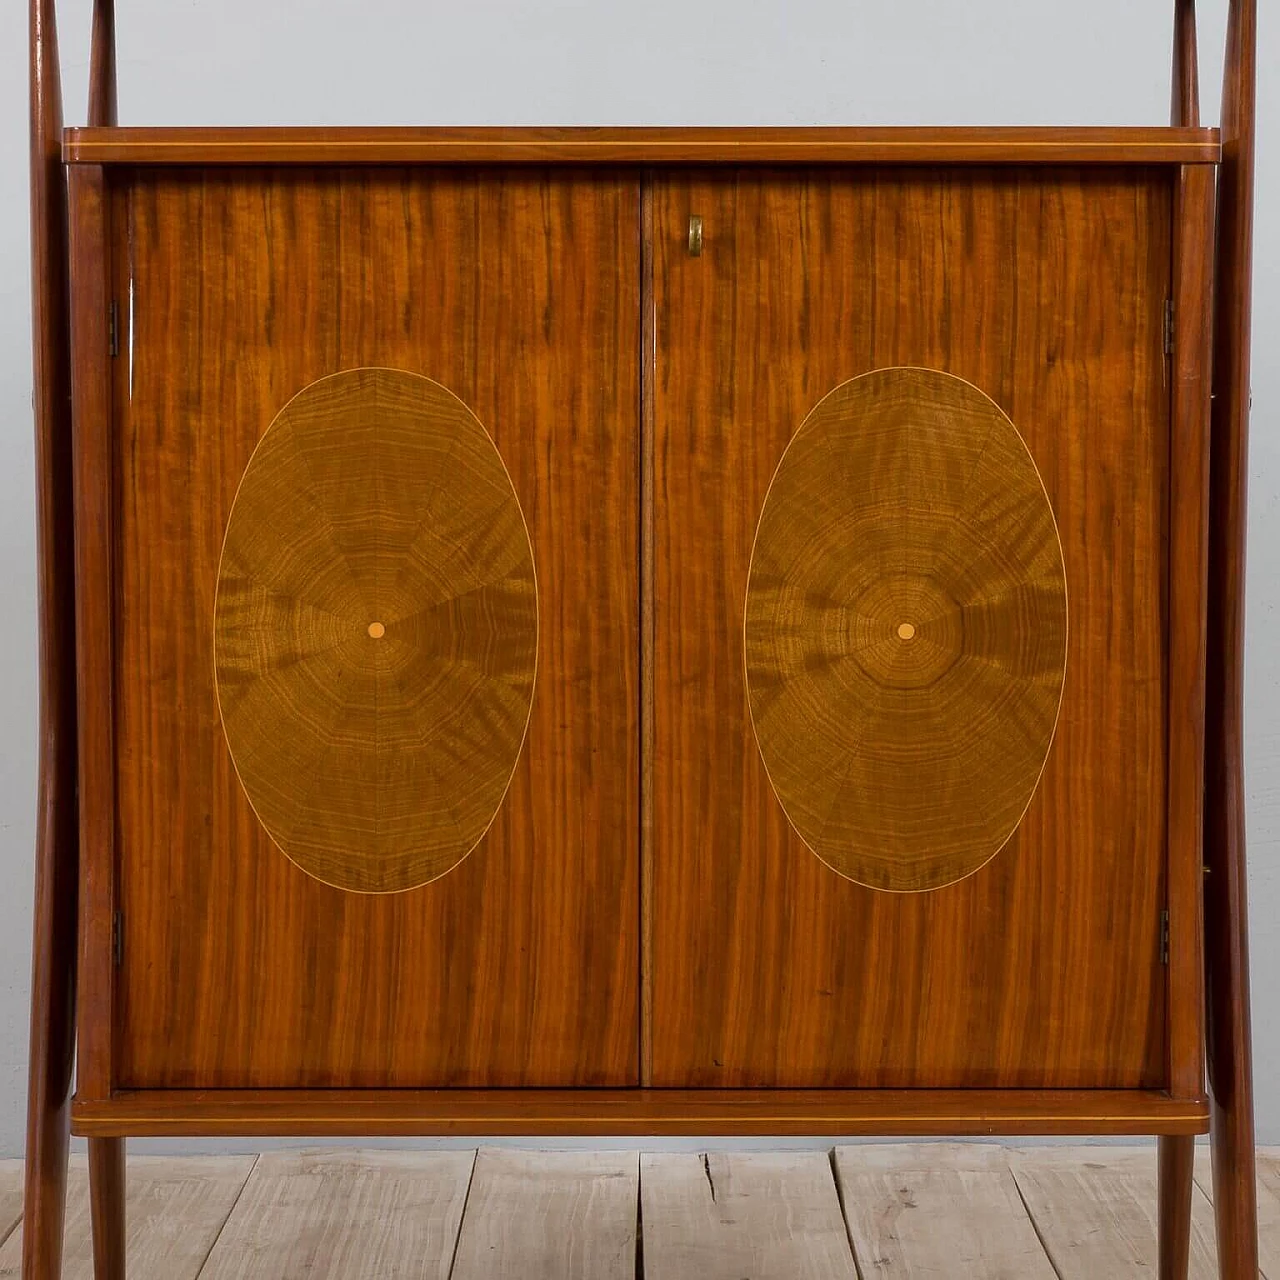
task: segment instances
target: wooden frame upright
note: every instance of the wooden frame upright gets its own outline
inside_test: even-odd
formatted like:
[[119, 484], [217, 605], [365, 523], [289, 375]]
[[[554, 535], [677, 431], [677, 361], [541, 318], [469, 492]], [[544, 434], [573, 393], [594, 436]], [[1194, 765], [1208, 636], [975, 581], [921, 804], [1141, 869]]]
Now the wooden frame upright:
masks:
[[[1158, 129], [171, 130], [117, 127], [113, 0], [95, 0], [88, 128], [63, 131], [54, 0], [30, 0], [32, 267], [40, 641], [39, 785], [23, 1276], [33, 1280], [59, 1276], [69, 1132], [89, 1137], [96, 1275], [122, 1277], [125, 1135], [242, 1134], [1039, 1134], [1159, 1134], [1161, 1276], [1187, 1275], [1194, 1135], [1211, 1124], [1221, 1274], [1236, 1280], [1257, 1275], [1242, 763], [1243, 632], [1257, 0], [1231, 0], [1220, 132], [1200, 128], [1194, 0], [1176, 0], [1171, 127]], [[447, 164], [702, 165], [1146, 164], [1176, 168], [1172, 414], [1171, 595], [1191, 605], [1177, 616], [1199, 619], [1170, 635], [1170, 665], [1193, 676], [1170, 716], [1170, 771], [1202, 784], [1170, 789], [1180, 830], [1203, 830], [1203, 846], [1180, 849], [1169, 870], [1168, 1088], [1163, 1090], [510, 1090], [506, 1089], [129, 1091], [117, 1087], [112, 1054], [113, 873], [109, 720], [76, 714], [108, 687], [112, 627], [95, 587], [110, 576], [110, 465], [105, 450], [111, 388], [103, 358], [109, 329], [105, 244], [113, 166]], [[651, 708], [641, 695], [641, 842], [652, 837]], [[641, 559], [652, 561], [652, 434], [642, 425]], [[652, 606], [646, 594], [641, 619], [641, 670], [652, 678]], [[78, 1016], [78, 1091], [71, 1103]], [[645, 196], [640, 222], [647, 241], [651, 211]], [[641, 1008], [642, 1065], [650, 1028]], [[652, 426], [651, 391], [640, 416]]]

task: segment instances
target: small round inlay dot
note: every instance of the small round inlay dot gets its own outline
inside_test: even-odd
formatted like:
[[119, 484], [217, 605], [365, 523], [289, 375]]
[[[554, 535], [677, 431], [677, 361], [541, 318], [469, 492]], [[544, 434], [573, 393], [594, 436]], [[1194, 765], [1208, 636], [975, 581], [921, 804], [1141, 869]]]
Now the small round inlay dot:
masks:
[[908, 641], [914, 638], [916, 630], [913, 624], [909, 622], [903, 622], [898, 626], [897, 631], [898, 637], [904, 641]]
[[369, 636], [374, 639], [381, 639], [385, 634], [386, 629], [383, 623], [379, 621], [373, 621], [368, 626], [367, 631]]

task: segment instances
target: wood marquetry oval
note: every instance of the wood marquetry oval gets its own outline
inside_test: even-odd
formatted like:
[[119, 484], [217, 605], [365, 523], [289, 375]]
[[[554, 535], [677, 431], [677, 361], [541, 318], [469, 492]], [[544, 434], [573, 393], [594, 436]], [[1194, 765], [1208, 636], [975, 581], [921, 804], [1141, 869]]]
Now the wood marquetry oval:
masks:
[[363, 367], [324, 378], [303, 389], [273, 420], [250, 460], [231, 508], [218, 576], [214, 636], [216, 685], [226, 740], [249, 801], [272, 839], [302, 869], [337, 888], [390, 893], [419, 886], [449, 871], [478, 844], [499, 810], [522, 749], [532, 703], [538, 644], [538, 607], [532, 549], [517, 495], [495, 444], [465, 404], [438, 383], [409, 372]]
[[836, 872], [872, 888], [911, 892], [942, 887], [976, 871], [1006, 844], [1029, 807], [1053, 741], [1064, 682], [1067, 641], [1067, 593], [1062, 551], [1053, 512], [1033, 459], [1014, 425], [986, 395], [958, 377], [927, 369], [887, 368], [844, 382], [812, 411], [784, 451], [761, 511], [750, 567], [743, 629], [748, 700], [759, 751], [785, 815], [806, 845]]

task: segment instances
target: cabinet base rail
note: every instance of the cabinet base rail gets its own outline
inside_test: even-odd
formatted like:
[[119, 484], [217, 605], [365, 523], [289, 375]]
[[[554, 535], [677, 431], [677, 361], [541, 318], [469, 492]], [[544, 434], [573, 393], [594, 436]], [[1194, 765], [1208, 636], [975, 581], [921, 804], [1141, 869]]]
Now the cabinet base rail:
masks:
[[1194, 1135], [1209, 1131], [1207, 1099], [1177, 1099], [1155, 1090], [809, 1089], [522, 1089], [356, 1090], [125, 1090], [101, 1101], [75, 1100], [72, 1110], [72, 1132], [85, 1137], [248, 1136], [535, 1136], [820, 1135], [847, 1136]]

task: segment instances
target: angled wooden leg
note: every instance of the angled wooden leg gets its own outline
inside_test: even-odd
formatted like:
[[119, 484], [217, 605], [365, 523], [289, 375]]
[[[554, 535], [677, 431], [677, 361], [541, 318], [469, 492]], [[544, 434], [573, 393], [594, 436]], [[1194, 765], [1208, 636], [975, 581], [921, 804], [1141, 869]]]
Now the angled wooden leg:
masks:
[[74, 1053], [75, 951], [77, 890], [76, 867], [70, 858], [54, 856], [56, 850], [75, 852], [74, 812], [69, 816], [43, 784], [41, 788], [42, 821], [37, 858], [23, 1229], [23, 1280], [58, 1280], [61, 1270], [69, 1137], [69, 1111]]
[[1194, 1136], [1165, 1136], [1158, 1139], [1159, 1223], [1159, 1280], [1187, 1280], [1189, 1269], [1191, 1210], [1193, 1186]]
[[88, 1139], [92, 1232], [95, 1280], [125, 1280], [125, 1139], [112, 1137]]
[[1223, 1280], [1256, 1280], [1258, 1273], [1257, 1215], [1248, 976], [1247, 918], [1243, 858], [1243, 806], [1239, 795], [1228, 808], [1232, 819], [1206, 890], [1206, 936], [1209, 974], [1208, 1045], [1209, 1082], [1212, 1099], [1211, 1127], [1214, 1203], [1220, 1274]]
[[53, 0], [30, 0], [30, 75], [34, 389], [39, 580], [40, 668], [39, 764], [22, 1272], [24, 1280], [57, 1280], [61, 1272], [70, 1099], [75, 1042], [78, 846], [75, 626], [72, 520], [67, 211], [61, 152], [62, 106]]
[[1221, 1280], [1256, 1280], [1258, 1273], [1257, 1216], [1252, 1123], [1252, 1108], [1248, 1106], [1248, 1122], [1230, 1109], [1219, 1107], [1215, 1100], [1213, 1128], [1213, 1178], [1216, 1233]]
[[[30, 1074], [23, 1215], [22, 1280], [57, 1280], [61, 1273], [69, 1135], [69, 1088], [71, 1067], [70, 1052], [63, 1056], [61, 1049], [70, 1021], [69, 1013], [54, 1027], [40, 1017], [38, 1004], [33, 1008], [32, 1051]], [[37, 942], [36, 991], [42, 966]]]
[[1205, 921], [1207, 1060], [1212, 1109], [1213, 1182], [1220, 1274], [1224, 1280], [1257, 1280], [1258, 1260], [1250, 1022], [1243, 751], [1244, 685], [1244, 610], [1253, 253], [1257, 55], [1256, 0], [1230, 0], [1221, 117], [1214, 387], [1211, 432], [1208, 623], [1206, 676]]
[[1209, 822], [1206, 831], [1206, 858], [1211, 869], [1205, 884], [1205, 929], [1207, 992], [1207, 1063], [1210, 1095], [1214, 1206], [1221, 1280], [1258, 1280], [1258, 1260], [1247, 923], [1244, 848], [1244, 810], [1237, 716], [1232, 717], [1233, 731], [1210, 754]]

